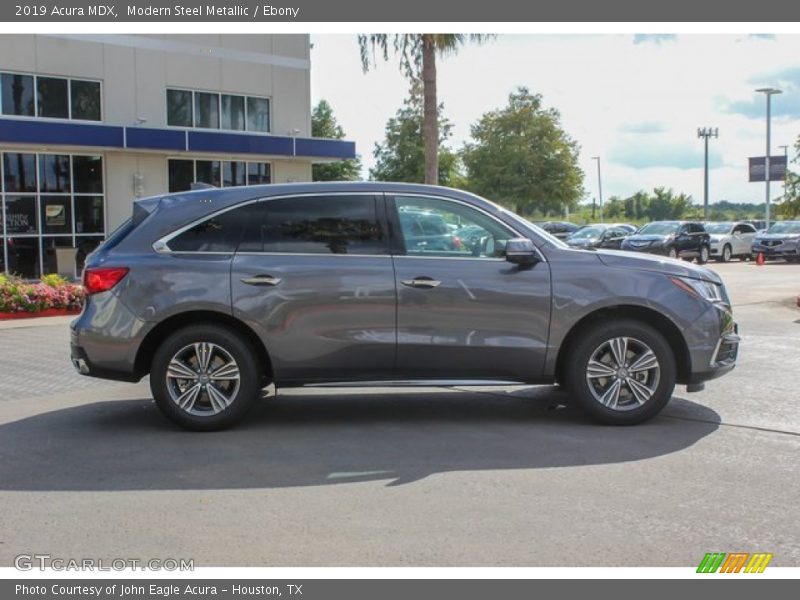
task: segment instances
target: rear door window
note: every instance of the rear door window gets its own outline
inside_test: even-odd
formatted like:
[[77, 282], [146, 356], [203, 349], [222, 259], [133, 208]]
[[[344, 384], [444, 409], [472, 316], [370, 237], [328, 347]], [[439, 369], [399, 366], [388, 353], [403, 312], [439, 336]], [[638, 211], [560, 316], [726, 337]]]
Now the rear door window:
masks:
[[245, 236], [239, 248], [239, 252], [278, 253], [375, 255], [388, 254], [387, 235], [377, 208], [383, 206], [383, 197], [378, 195], [320, 195], [266, 200], [255, 204], [256, 210], [247, 228]]

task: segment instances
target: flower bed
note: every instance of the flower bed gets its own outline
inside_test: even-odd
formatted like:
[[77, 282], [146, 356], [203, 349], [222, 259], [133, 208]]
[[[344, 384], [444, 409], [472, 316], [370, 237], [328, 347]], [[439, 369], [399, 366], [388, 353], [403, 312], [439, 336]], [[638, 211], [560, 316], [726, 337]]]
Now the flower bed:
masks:
[[45, 275], [39, 283], [30, 283], [14, 277], [8, 277], [0, 274], [0, 320], [44, 316], [75, 314], [81, 311], [84, 295], [81, 285], [71, 283], [57, 275]]

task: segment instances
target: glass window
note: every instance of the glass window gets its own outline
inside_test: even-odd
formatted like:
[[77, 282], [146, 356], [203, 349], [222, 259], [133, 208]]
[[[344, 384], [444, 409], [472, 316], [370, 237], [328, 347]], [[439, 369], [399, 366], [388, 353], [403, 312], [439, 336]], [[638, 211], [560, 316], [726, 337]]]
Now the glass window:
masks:
[[194, 161], [190, 160], [170, 159], [168, 162], [168, 188], [170, 193], [185, 191], [189, 190], [194, 179]]
[[96, 233], [102, 233], [104, 230], [104, 204], [102, 196], [75, 196], [74, 200], [75, 220], [75, 234]]
[[222, 121], [221, 128], [229, 130], [245, 130], [245, 100], [243, 96], [239, 96], [223, 94], [221, 97], [222, 103], [222, 111], [221, 115]]
[[72, 236], [66, 236], [62, 237], [42, 237], [43, 265], [43, 273], [57, 273], [75, 275], [75, 266], [74, 259], [67, 258], [71, 253], [61, 257], [61, 261], [68, 260], [67, 264], [59, 264], [59, 256], [55, 249], [60, 248], [72, 248]]
[[246, 185], [246, 162], [229, 162], [227, 161], [223, 163], [223, 186], [226, 187]]
[[177, 90], [167, 89], [167, 122], [169, 126], [192, 127], [193, 123], [192, 102], [192, 92], [184, 90]]
[[194, 104], [195, 110], [195, 127], [219, 129], [219, 95], [213, 93], [195, 92], [194, 95], [195, 100]]
[[103, 236], [81, 236], [76, 238], [76, 242], [77, 254], [76, 253], [77, 273], [79, 274], [82, 272], [86, 258], [93, 251], [103, 242]]
[[71, 199], [67, 196], [40, 196], [42, 233], [55, 234], [72, 234]]
[[383, 232], [377, 220], [376, 198], [372, 196], [318, 196], [270, 200], [256, 204], [257, 210], [240, 247], [240, 251], [330, 254], [386, 254]]
[[70, 82], [71, 92], [71, 97], [72, 119], [78, 119], [96, 121], [101, 121], [101, 98], [100, 83], [96, 82], [79, 80], [73, 80]]
[[68, 80], [63, 78], [41, 77], [37, 77], [37, 88], [38, 116], [42, 117], [59, 118], [69, 118], [68, 90]]
[[3, 153], [4, 185], [5, 192], [35, 192], [37, 188], [36, 181], [36, 158], [35, 154], [14, 153]]
[[74, 193], [103, 194], [103, 188], [102, 157], [98, 156], [73, 156], [73, 171]]
[[395, 200], [402, 234], [407, 255], [428, 255], [458, 258], [496, 258], [504, 256], [506, 241], [517, 236], [513, 231], [489, 216], [475, 209], [456, 202], [438, 198], [408, 197], [396, 197]]
[[269, 100], [261, 98], [247, 97], [247, 128], [249, 131], [270, 132], [269, 107]]
[[254, 185], [267, 184], [271, 183], [271, 165], [268, 163], [248, 163], [247, 167], [248, 171], [248, 185]]
[[54, 192], [69, 193], [71, 188], [70, 183], [70, 159], [69, 155], [40, 154], [39, 157], [39, 181], [40, 191], [45, 192]]
[[34, 91], [34, 81], [32, 76], [4, 73], [1, 78], [2, 82], [2, 113], [6, 115], [25, 116], [35, 116]]
[[5, 198], [5, 226], [7, 234], [31, 234], [38, 232], [36, 209], [36, 198], [32, 196], [7, 196]]
[[210, 161], [198, 160], [196, 163], [196, 181], [206, 183], [219, 188], [221, 183], [220, 161]]
[[38, 278], [40, 275], [39, 264], [39, 237], [9, 237], [6, 242], [8, 255], [8, 272], [19, 276], [23, 278]]
[[174, 238], [167, 244], [172, 251], [184, 252], [235, 252], [245, 226], [251, 220], [252, 204], [239, 208], [233, 209], [212, 217], [195, 226]]

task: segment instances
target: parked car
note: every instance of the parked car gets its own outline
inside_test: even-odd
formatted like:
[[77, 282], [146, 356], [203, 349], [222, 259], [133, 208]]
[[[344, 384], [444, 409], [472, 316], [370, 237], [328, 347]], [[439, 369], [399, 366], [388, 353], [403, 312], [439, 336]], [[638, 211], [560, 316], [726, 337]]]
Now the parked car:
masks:
[[535, 224], [558, 239], [564, 240], [580, 228], [580, 226], [570, 222], [564, 221], [545, 221], [543, 222], [536, 222]]
[[750, 224], [755, 228], [757, 232], [760, 232], [766, 229], [766, 222], [763, 220], [747, 220], [749, 221], [744, 221]]
[[720, 262], [727, 262], [732, 258], [749, 259], [751, 255], [751, 247], [756, 231], [755, 227], [747, 222], [708, 222], [703, 225], [710, 236], [710, 256]]
[[404, 210], [399, 213], [399, 218], [405, 230], [409, 232], [409, 236], [406, 241], [409, 248], [443, 251], [457, 251], [462, 241], [451, 229], [441, 215], [423, 211]]
[[[154, 400], [166, 416], [186, 428], [213, 431], [239, 422], [270, 382], [279, 390], [293, 386], [334, 385], [395, 385], [559, 383], [574, 402], [601, 423], [635, 424], [655, 416], [668, 402], [677, 383], [692, 391], [735, 367], [739, 340], [725, 287], [717, 274], [700, 266], [614, 251], [577, 252], [507, 209], [465, 192], [423, 185], [363, 182], [274, 185], [193, 191], [134, 201], [133, 216], [88, 257], [83, 279], [87, 296], [83, 312], [71, 325], [71, 360], [83, 375], [136, 382], [148, 374]], [[436, 214], [446, 221], [478, 226], [487, 232], [477, 254], [474, 249], [440, 250], [414, 243], [418, 236], [402, 213]]]
[[620, 247], [624, 250], [664, 255], [672, 258], [697, 259], [698, 264], [703, 264], [707, 262], [710, 255], [710, 236], [705, 230], [702, 223], [696, 222], [670, 221], [655, 221], [645, 225], [634, 234], [626, 238]]
[[753, 240], [751, 250], [754, 257], [761, 253], [766, 258], [783, 258], [790, 262], [800, 262], [800, 221], [777, 221], [771, 225], [769, 229], [756, 235]]
[[635, 231], [635, 227], [624, 224], [592, 224], [579, 229], [566, 239], [566, 243], [572, 247], [587, 249], [600, 248], [615, 249], [619, 249], [624, 238], [630, 235]]

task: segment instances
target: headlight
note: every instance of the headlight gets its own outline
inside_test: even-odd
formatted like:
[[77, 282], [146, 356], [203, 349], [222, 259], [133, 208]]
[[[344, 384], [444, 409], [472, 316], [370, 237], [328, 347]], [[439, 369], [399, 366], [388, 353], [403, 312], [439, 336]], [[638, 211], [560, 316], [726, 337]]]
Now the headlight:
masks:
[[683, 277], [670, 277], [670, 280], [676, 285], [688, 293], [714, 303], [723, 301], [722, 292], [722, 286], [718, 284], [709, 281]]

